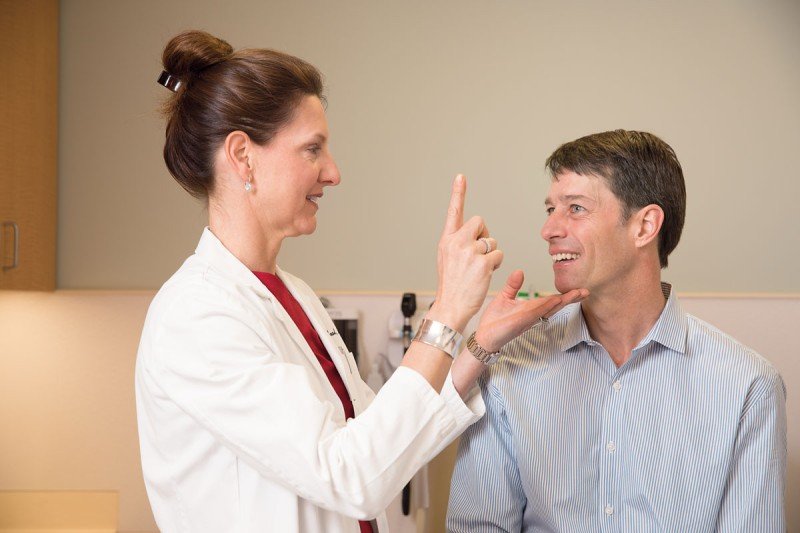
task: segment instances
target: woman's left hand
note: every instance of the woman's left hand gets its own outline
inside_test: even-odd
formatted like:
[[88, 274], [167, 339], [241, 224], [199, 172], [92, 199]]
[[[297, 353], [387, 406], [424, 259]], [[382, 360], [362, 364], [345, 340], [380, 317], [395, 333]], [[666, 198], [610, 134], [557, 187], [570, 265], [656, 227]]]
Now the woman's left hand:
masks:
[[481, 316], [475, 336], [476, 340], [481, 347], [490, 352], [498, 351], [504, 345], [531, 327], [543, 317], [548, 317], [554, 314], [566, 305], [580, 301], [587, 297], [590, 292], [586, 289], [575, 289], [563, 294], [559, 294], [527, 300], [516, 300], [516, 296], [524, 281], [524, 273], [520, 270], [516, 270], [510, 274], [503, 289], [491, 302]]

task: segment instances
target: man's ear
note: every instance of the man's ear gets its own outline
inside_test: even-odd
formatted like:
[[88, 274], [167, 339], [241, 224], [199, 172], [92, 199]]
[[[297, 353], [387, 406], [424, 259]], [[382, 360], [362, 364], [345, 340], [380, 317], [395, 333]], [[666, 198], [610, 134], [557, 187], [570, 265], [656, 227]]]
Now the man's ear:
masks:
[[650, 204], [636, 211], [632, 216], [633, 222], [632, 229], [634, 232], [635, 245], [640, 248], [644, 247], [657, 238], [664, 221], [664, 213], [661, 207], [654, 204]]
[[229, 168], [241, 179], [243, 184], [252, 178], [252, 167], [250, 159], [250, 154], [253, 143], [246, 133], [237, 130], [228, 134], [223, 145], [224, 159]]

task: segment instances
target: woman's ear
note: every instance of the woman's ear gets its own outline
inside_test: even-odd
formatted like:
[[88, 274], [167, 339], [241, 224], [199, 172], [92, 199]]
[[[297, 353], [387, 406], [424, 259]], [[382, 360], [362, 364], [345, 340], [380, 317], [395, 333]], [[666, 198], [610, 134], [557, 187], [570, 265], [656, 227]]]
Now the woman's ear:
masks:
[[252, 166], [250, 160], [250, 153], [253, 145], [251, 140], [247, 134], [241, 131], [232, 131], [226, 138], [223, 147], [224, 159], [229, 168], [241, 179], [243, 185], [253, 179], [252, 172]]
[[640, 248], [645, 246], [657, 239], [659, 233], [664, 221], [664, 213], [661, 207], [654, 204], [650, 204], [640, 209], [633, 215], [635, 235], [634, 236], [636, 246]]

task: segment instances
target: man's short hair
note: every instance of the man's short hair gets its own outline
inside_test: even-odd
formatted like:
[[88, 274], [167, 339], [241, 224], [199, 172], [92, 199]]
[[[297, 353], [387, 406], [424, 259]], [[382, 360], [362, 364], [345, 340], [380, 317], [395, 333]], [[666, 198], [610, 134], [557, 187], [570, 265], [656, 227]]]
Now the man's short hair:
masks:
[[546, 166], [556, 180], [559, 174], [570, 171], [583, 175], [593, 175], [605, 178], [613, 194], [620, 200], [623, 208], [623, 222], [628, 220], [634, 210], [652, 204], [660, 206], [665, 215], [658, 242], [659, 259], [662, 268], [667, 267], [669, 254], [673, 251], [679, 242], [685, 220], [686, 190], [681, 166], [673, 149], [657, 136], [646, 132], [616, 130], [586, 136], [562, 145], [547, 159]]

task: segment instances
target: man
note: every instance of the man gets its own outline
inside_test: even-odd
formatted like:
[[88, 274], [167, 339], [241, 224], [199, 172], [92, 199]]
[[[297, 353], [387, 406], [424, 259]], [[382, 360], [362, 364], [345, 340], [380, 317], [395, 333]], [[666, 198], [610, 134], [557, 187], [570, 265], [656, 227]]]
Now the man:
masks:
[[653, 134], [618, 130], [584, 137], [559, 147], [546, 162], [553, 180], [545, 203], [547, 218], [541, 232], [554, 262], [555, 287], [561, 292], [580, 287], [590, 289], [589, 298], [566, 308], [504, 346], [502, 358], [481, 381], [487, 414], [463, 435], [452, 483], [447, 525], [453, 532], [511, 531], [542, 532], [688, 532], [703, 531], [784, 532], [783, 506], [786, 457], [785, 387], [777, 370], [759, 355], [708, 324], [682, 311], [672, 286], [661, 282], [661, 270], [681, 237], [686, 197], [682, 170], [673, 150]]

